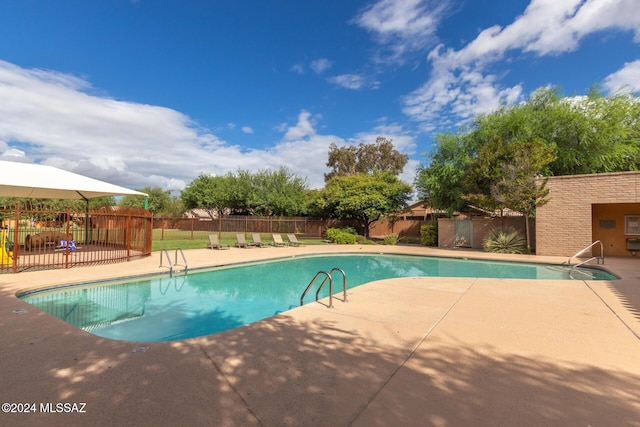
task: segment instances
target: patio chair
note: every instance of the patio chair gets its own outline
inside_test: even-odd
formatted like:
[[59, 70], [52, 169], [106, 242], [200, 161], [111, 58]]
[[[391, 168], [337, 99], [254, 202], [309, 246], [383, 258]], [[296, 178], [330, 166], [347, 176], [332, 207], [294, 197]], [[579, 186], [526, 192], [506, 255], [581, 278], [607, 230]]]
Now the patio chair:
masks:
[[262, 242], [260, 233], [252, 233], [252, 240], [254, 240], [250, 244], [256, 247], [263, 247], [266, 245]]
[[213, 235], [209, 235], [209, 243], [208, 248], [211, 249], [217, 249], [221, 250], [222, 249], [230, 249], [230, 245], [228, 244], [223, 244], [219, 242], [219, 239], [217, 234], [211, 234]]
[[235, 246], [241, 248], [249, 248], [253, 245], [250, 245], [246, 240], [246, 236], [242, 233], [240, 233], [236, 235], [236, 241]]
[[276, 233], [272, 234], [273, 240], [273, 246], [276, 247], [282, 247], [287, 246], [287, 243], [283, 241], [282, 236], [279, 234], [274, 234]]
[[289, 241], [289, 244], [293, 246], [304, 246], [301, 242], [300, 243], [295, 235], [296, 234], [289, 233], [291, 234], [287, 234], [287, 237]]

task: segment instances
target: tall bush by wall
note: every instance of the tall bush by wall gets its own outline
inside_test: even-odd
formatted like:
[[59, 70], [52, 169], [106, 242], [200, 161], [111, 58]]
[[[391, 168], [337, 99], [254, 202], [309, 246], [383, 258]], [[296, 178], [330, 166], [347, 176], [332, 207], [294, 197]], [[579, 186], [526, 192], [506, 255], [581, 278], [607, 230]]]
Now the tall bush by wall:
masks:
[[427, 246], [438, 246], [438, 230], [437, 225], [430, 224], [432, 225], [422, 225], [420, 228], [421, 241], [422, 245]]

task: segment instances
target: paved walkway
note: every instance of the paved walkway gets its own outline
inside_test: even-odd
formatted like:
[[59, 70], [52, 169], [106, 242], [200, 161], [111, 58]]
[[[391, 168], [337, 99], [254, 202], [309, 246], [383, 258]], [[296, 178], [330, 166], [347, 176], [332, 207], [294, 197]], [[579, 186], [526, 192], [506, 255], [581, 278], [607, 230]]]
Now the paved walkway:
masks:
[[[210, 336], [165, 343], [135, 343], [108, 340], [85, 333], [15, 298], [16, 292], [50, 285], [158, 272], [159, 256], [122, 264], [0, 276], [0, 402], [35, 403], [36, 413], [0, 413], [0, 426], [146, 426], [201, 425], [224, 426], [587, 426], [640, 426], [640, 325], [638, 305], [640, 298], [640, 258], [608, 259], [606, 267], [623, 278], [618, 281], [544, 281], [464, 278], [408, 278], [380, 281], [352, 289], [349, 304], [334, 300], [335, 310], [313, 303], [248, 326]], [[331, 251], [418, 253], [428, 255], [490, 257], [486, 254], [393, 246], [309, 246], [301, 248], [233, 249], [227, 251], [197, 250], [185, 252], [191, 267]], [[510, 256], [514, 259], [557, 262], [563, 259], [521, 256]], [[43, 413], [43, 409], [55, 409], [58, 402], [61, 410], [85, 410], [81, 413]]]

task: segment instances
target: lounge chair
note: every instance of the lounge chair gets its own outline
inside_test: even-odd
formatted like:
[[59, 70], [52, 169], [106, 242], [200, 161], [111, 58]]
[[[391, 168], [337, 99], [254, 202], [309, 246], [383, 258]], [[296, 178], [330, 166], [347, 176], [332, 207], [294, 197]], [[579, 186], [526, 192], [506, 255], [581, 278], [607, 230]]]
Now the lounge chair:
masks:
[[246, 240], [246, 238], [244, 234], [242, 233], [240, 233], [236, 235], [236, 242], [235, 246], [237, 247], [244, 248], [248, 248], [252, 246]]
[[289, 233], [291, 234], [287, 234], [287, 237], [291, 246], [305, 246], [300, 242], [298, 241], [296, 236], [294, 235], [296, 234]]
[[272, 234], [273, 240], [273, 245], [276, 247], [282, 247], [287, 246], [287, 243], [283, 241], [282, 236], [279, 234]]
[[219, 241], [218, 235], [216, 234], [211, 234], [213, 235], [209, 235], [209, 243], [208, 248], [211, 249], [230, 249], [230, 245], [228, 244], [221, 244]]
[[263, 247], [266, 245], [262, 242], [260, 233], [252, 233], [252, 236], [253, 242], [250, 244], [256, 247]]

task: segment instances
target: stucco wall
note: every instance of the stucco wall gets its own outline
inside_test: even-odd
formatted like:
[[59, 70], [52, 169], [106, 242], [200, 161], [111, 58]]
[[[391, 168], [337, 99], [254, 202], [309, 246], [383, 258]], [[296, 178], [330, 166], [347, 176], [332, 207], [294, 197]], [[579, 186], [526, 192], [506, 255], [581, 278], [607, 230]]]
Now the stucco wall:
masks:
[[[589, 245], [595, 240], [594, 234], [605, 243], [605, 255], [630, 256], [627, 251], [621, 250], [620, 246], [622, 241], [619, 236], [613, 239], [613, 235], [620, 234], [620, 226], [624, 235], [624, 224], [618, 221], [615, 229], [594, 231], [594, 205], [613, 205], [609, 208], [615, 211], [616, 218], [639, 213], [637, 209], [640, 203], [640, 172], [622, 172], [616, 173], [551, 177], [548, 182], [550, 201], [546, 204], [538, 208], [536, 216], [536, 251], [537, 255], [570, 256]], [[597, 213], [603, 208], [599, 208], [595, 212]]]
[[[523, 217], [484, 218], [480, 217], [471, 217], [472, 227], [472, 236], [471, 247], [474, 249], [482, 249], [484, 244], [484, 240], [493, 229], [506, 227], [513, 228], [521, 233], [524, 238], [525, 234], [525, 222]], [[455, 223], [456, 219], [450, 218], [438, 218], [438, 247], [445, 248], [451, 248], [455, 247]], [[535, 220], [531, 219], [529, 222], [529, 226], [531, 234], [531, 247], [535, 249], [536, 245], [535, 237]]]

